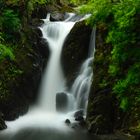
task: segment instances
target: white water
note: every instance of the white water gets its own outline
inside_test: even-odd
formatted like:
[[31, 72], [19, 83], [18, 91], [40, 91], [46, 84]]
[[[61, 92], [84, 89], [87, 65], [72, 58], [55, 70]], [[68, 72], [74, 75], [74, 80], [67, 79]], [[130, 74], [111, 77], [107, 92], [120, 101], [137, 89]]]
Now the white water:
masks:
[[89, 50], [89, 52], [88, 57], [82, 65], [80, 71], [79, 75], [78, 75], [73, 84], [70, 92], [71, 92], [74, 97], [75, 101], [76, 102], [71, 102], [68, 104], [74, 104], [73, 108], [76, 110], [78, 110], [83, 109], [85, 114], [86, 114], [87, 107], [88, 101], [89, 91], [90, 93], [91, 82], [93, 75], [93, 70], [92, 66], [94, 57], [95, 47], [95, 34], [96, 30], [94, 28], [91, 35]]
[[45, 73], [44, 76], [41, 88], [41, 93], [39, 101], [39, 105], [44, 108], [48, 111], [56, 111], [56, 106], [55, 102], [56, 94], [61, 91], [64, 91], [65, 87], [65, 80], [61, 66], [60, 59], [63, 44], [68, 34], [72, 28], [74, 26], [75, 22], [51, 22], [47, 19], [42, 27], [40, 28], [43, 34], [43, 38], [48, 42], [51, 55], [49, 60], [47, 68]]
[[[64, 122], [67, 118], [71, 120], [71, 122], [75, 122], [73, 116], [73, 112], [78, 109], [82, 109], [86, 110], [88, 96], [90, 88], [92, 75], [91, 63], [93, 58], [91, 54], [89, 57], [83, 64], [81, 68], [80, 72], [73, 85], [71, 90], [67, 94], [68, 100], [68, 104], [67, 113], [60, 113], [56, 111], [56, 94], [59, 92], [65, 92], [65, 82], [66, 80], [64, 76], [60, 61], [61, 53], [64, 41], [72, 28], [76, 22], [83, 20], [89, 16], [87, 15], [84, 17], [78, 18], [76, 19], [75, 14], [69, 14], [66, 20], [62, 22], [52, 22], [49, 20], [50, 16], [49, 14], [45, 20], [44, 18], [44, 23], [42, 27], [40, 27], [41, 31], [42, 31], [43, 37], [49, 45], [50, 52], [50, 56], [47, 67], [44, 74], [40, 90], [40, 96], [38, 100], [38, 104], [31, 108], [27, 114], [21, 117], [14, 121], [10, 122], [6, 122], [8, 128], [4, 131], [0, 132], [0, 140], [20, 140], [24, 139], [31, 140], [33, 139], [38, 140], [43, 140], [43, 139], [39, 137], [45, 136], [44, 140], [56, 140], [61, 139], [57, 137], [60, 137], [65, 140], [72, 139], [74, 138], [70, 138], [75, 134], [71, 128], [67, 126]], [[92, 46], [92, 50], [94, 50], [95, 34], [93, 39], [90, 44]], [[86, 140], [82, 134], [80, 134], [80, 140]], [[38, 135], [34, 129], [40, 132]], [[57, 132], [56, 137], [54, 134]], [[44, 132], [42, 135], [42, 130]], [[93, 55], [93, 51], [91, 52]]]

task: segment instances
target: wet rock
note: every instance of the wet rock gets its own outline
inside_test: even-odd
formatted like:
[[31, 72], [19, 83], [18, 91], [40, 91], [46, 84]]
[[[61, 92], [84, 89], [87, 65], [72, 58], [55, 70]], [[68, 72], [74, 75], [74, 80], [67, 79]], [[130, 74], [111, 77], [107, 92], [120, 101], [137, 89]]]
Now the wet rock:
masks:
[[82, 110], [78, 110], [80, 111], [75, 112], [74, 117], [76, 121], [77, 121], [79, 125], [83, 127], [84, 126], [86, 126], [86, 124], [85, 120], [83, 116], [84, 116], [84, 111]]
[[67, 109], [67, 105], [68, 99], [67, 94], [63, 92], [59, 92], [61, 93], [57, 93], [56, 96], [56, 109], [59, 111], [65, 111]]
[[75, 117], [75, 120], [80, 122], [83, 121], [84, 121], [84, 120], [83, 116], [79, 116]]
[[69, 119], [66, 119], [65, 122], [67, 125], [70, 125], [71, 123]]
[[83, 110], [78, 110], [80, 111], [75, 112], [74, 116], [76, 121], [80, 121], [78, 122], [84, 121], [84, 117], [82, 116], [84, 115]]
[[50, 16], [50, 20], [53, 21], [63, 21], [65, 16], [63, 15], [65, 14], [61, 13], [55, 12], [56, 13], [52, 13]]
[[83, 110], [79, 110], [75, 112], [74, 115], [75, 118], [81, 116], [85, 115], [84, 114], [84, 111]]

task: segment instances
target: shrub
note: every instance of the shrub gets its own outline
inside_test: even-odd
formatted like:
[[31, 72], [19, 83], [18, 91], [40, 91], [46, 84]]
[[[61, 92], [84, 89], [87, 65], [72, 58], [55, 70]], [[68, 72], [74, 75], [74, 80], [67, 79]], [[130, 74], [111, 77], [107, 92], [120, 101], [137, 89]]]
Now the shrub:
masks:
[[7, 9], [2, 12], [2, 16], [0, 18], [1, 24], [1, 28], [8, 34], [12, 34], [14, 32], [18, 32], [20, 30], [21, 26], [20, 20], [18, 16], [14, 11], [10, 9]]
[[[88, 24], [92, 25], [93, 26], [104, 25], [108, 30], [108, 32], [106, 38], [106, 43], [108, 43], [112, 45], [112, 49], [110, 59], [110, 63], [108, 67], [108, 77], [112, 77], [110, 78], [114, 80], [112, 89], [117, 98], [121, 108], [125, 111], [129, 109], [131, 109], [135, 106], [139, 104], [140, 100], [140, 65], [140, 51], [138, 43], [140, 38], [139, 39], [139, 34], [138, 34], [140, 26], [139, 22], [140, 18], [139, 19], [140, 9], [140, 1], [138, 0], [89, 0], [89, 1], [81, 10], [82, 13], [90, 13], [92, 14], [89, 20], [88, 19]], [[112, 80], [110, 85], [112, 86]]]
[[0, 44], [0, 61], [5, 60], [3, 59], [14, 60], [15, 58], [15, 57], [12, 51], [12, 49], [2, 44]]

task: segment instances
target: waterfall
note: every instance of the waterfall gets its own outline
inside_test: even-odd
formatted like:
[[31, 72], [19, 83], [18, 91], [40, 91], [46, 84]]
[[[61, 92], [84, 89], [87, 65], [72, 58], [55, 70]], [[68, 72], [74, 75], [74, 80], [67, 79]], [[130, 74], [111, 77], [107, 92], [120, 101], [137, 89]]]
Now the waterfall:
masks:
[[[83, 102], [87, 102], [89, 90], [90, 90], [90, 86], [92, 75], [92, 69], [90, 64], [92, 60], [91, 58], [84, 63], [81, 69], [81, 70], [80, 74], [76, 80], [73, 85], [72, 91], [71, 95], [64, 91], [66, 87], [65, 83], [66, 79], [64, 77], [63, 71], [61, 65], [60, 60], [62, 48], [65, 40], [70, 31], [76, 22], [81, 21], [89, 17], [90, 15], [81, 16], [81, 17], [77, 16], [76, 14], [70, 13], [65, 20], [66, 21], [52, 22], [50, 20], [50, 14], [48, 14], [46, 20], [45, 18], [44, 23], [40, 28], [42, 32], [44, 38], [48, 44], [50, 52], [50, 56], [47, 67], [44, 74], [40, 90], [39, 106], [47, 111], [52, 112], [56, 112], [56, 99], [57, 93], [63, 93], [64, 100], [68, 99], [67, 112], [71, 110], [76, 108], [72, 106], [75, 100], [78, 107], [86, 108], [86, 104]], [[61, 98], [59, 102], [63, 102]], [[66, 106], [66, 104], [62, 104], [62, 106]], [[91, 46], [95, 46], [91, 43], [90, 42]], [[93, 52], [94, 51], [90, 52], [93, 53]]]
[[[90, 15], [81, 16], [81, 17], [75, 15], [71, 13], [72, 14], [67, 14], [65, 21], [50, 22], [50, 14], [48, 14], [46, 19], [44, 19], [44, 24], [39, 28], [42, 32], [43, 36], [47, 43], [50, 51], [50, 55], [47, 67], [46, 67], [41, 84], [40, 91], [40, 96], [37, 104], [30, 108], [29, 112], [23, 116], [20, 117], [14, 121], [6, 121], [8, 128], [0, 133], [0, 139], [3, 140], [33, 140], [31, 139], [38, 140], [60, 140], [58, 139], [69, 140], [71, 139], [76, 140], [78, 139], [83, 140], [90, 140], [86, 134], [82, 131], [76, 131], [69, 126], [64, 123], [67, 118], [71, 121], [71, 124], [75, 123], [74, 114], [75, 111], [82, 109], [86, 112], [87, 105], [88, 101], [88, 96], [90, 89], [92, 77], [93, 77], [92, 66], [93, 59], [95, 47], [95, 29], [93, 29], [89, 48], [89, 53], [88, 57], [81, 66], [80, 71], [71, 88], [70, 91], [66, 91], [66, 84], [65, 86], [66, 80], [61, 65], [60, 59], [63, 45], [67, 36], [76, 22], [83, 20], [89, 17]], [[56, 107], [56, 98], [59, 94], [58, 93], [62, 94], [64, 99], [67, 99], [66, 104], [67, 102], [67, 109], [66, 107], [67, 112], [63, 111], [59, 112]], [[60, 104], [65, 107], [64, 103]], [[59, 98], [59, 99], [61, 103], [61, 99]]]
[[[50, 51], [50, 56], [47, 68], [46, 69], [43, 80], [40, 93], [40, 97], [39, 101], [40, 105], [48, 111], [54, 111], [56, 110], [56, 106], [55, 102], [56, 98], [56, 94], [59, 92], [64, 91], [65, 87], [65, 80], [62, 69], [60, 61], [61, 52], [62, 50], [63, 44], [68, 34], [72, 28], [74, 26], [75, 22], [65, 22], [67, 21], [59, 22], [53, 22], [49, 21], [49, 15], [48, 17], [44, 22], [43, 26], [40, 28], [42, 32], [43, 36], [43, 37], [48, 43]], [[70, 15], [69, 18], [73, 16], [74, 15]]]

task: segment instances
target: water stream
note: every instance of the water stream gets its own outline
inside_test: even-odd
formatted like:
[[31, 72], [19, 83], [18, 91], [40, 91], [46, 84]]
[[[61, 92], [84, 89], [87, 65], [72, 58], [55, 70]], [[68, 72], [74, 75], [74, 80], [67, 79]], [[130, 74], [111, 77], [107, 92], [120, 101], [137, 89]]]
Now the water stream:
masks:
[[[68, 119], [73, 123], [77, 123], [76, 122], [73, 116], [74, 112], [81, 109], [86, 113], [87, 104], [88, 100], [88, 95], [90, 90], [91, 80], [93, 76], [92, 70], [92, 66], [93, 56], [95, 45], [95, 30], [92, 32], [90, 45], [89, 50], [90, 52], [88, 57], [82, 65], [80, 71], [71, 88], [70, 91], [66, 91], [66, 81], [61, 65], [60, 59], [63, 45], [66, 38], [73, 27], [75, 23], [85, 19], [89, 17], [89, 15], [79, 17], [74, 14], [68, 14], [65, 21], [53, 22], [49, 21], [50, 17], [49, 13], [47, 17], [48, 18], [44, 19], [44, 24], [39, 28], [42, 32], [44, 38], [48, 44], [50, 52], [50, 57], [41, 83], [40, 92], [40, 96], [38, 100], [37, 104], [30, 108], [28, 113], [26, 115], [19, 117], [16, 121], [6, 122], [8, 128], [5, 130], [0, 132], [0, 140], [42, 140], [71, 140], [69, 139], [78, 140], [89, 140], [90, 138], [84, 130], [85, 129], [80, 129], [76, 130], [65, 124], [65, 120]], [[62, 103], [62, 107], [65, 106], [65, 111], [61, 110], [60, 112], [57, 108], [57, 96], [64, 98], [63, 100], [67, 99], [66, 106]]]
[[64, 91], [65, 87], [65, 80], [62, 69], [60, 61], [61, 53], [63, 45], [64, 42], [68, 34], [72, 28], [74, 26], [75, 22], [51, 22], [47, 20], [46, 19], [44, 25], [40, 28], [43, 34], [43, 38], [48, 42], [51, 54], [46, 71], [44, 75], [44, 76], [40, 93], [40, 98], [39, 100], [40, 106], [44, 107], [47, 111], [51, 111], [52, 112], [56, 111], [56, 107], [55, 102], [56, 94], [61, 91]]

